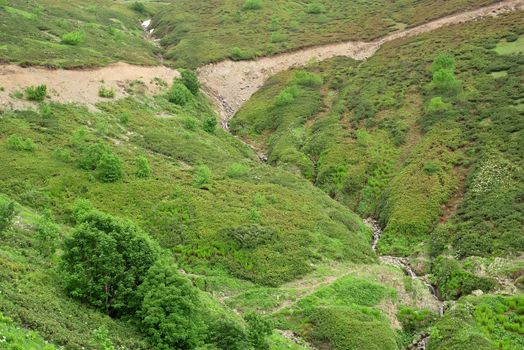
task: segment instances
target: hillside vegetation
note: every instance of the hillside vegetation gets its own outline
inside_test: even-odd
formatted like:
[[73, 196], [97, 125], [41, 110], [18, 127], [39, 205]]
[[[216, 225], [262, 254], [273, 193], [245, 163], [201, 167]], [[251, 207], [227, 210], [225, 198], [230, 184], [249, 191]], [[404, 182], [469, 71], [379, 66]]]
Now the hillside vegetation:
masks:
[[173, 0], [153, 16], [152, 28], [155, 28], [155, 35], [161, 38], [160, 44], [166, 49], [166, 58], [174, 61], [177, 66], [197, 67], [207, 63], [228, 58], [235, 60], [249, 59], [258, 56], [265, 56], [309, 46], [351, 40], [363, 40], [368, 41], [395, 31], [462, 10], [480, 7], [495, 2], [491, 0], [474, 1], [468, 0], [438, 1], [375, 1], [361, 0], [348, 2], [343, 0], [332, 0], [324, 1], [244, 0], [208, 1], [204, 4], [189, 0]]

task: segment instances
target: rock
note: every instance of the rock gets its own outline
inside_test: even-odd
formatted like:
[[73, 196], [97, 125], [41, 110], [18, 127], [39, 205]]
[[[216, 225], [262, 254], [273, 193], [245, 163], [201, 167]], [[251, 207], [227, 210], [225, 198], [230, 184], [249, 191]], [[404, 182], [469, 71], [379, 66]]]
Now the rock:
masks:
[[482, 290], [478, 289], [476, 290], [474, 290], [471, 294], [475, 296], [481, 296], [485, 293]]

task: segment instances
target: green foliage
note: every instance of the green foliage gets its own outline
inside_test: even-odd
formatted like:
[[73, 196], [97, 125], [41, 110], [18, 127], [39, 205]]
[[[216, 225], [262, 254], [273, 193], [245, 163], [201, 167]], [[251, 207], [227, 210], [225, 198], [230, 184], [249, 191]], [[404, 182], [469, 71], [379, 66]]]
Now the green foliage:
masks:
[[236, 61], [241, 60], [247, 60], [252, 58], [253, 56], [247, 51], [240, 49], [242, 48], [237, 47], [233, 47], [230, 51], [229, 56], [231, 59]]
[[131, 4], [131, 9], [141, 14], [142, 14], [146, 13], [146, 9], [145, 5], [141, 2], [136, 1]]
[[111, 153], [103, 153], [98, 162], [96, 168], [96, 172], [98, 179], [104, 182], [110, 183], [111, 182], [115, 182], [123, 178], [123, 172], [122, 163], [121, 159]]
[[203, 125], [203, 130], [211, 134], [212, 134], [215, 132], [217, 125], [217, 120], [215, 116], [214, 115], [209, 117], [208, 117], [204, 120]]
[[262, 7], [262, 0], [246, 0], [243, 6], [243, 9], [246, 10], [260, 10]]
[[120, 114], [119, 120], [123, 125], [127, 125], [129, 121], [130, 117], [130, 114], [128, 112], [124, 112]]
[[83, 42], [85, 38], [85, 34], [84, 32], [76, 31], [77, 32], [72, 32], [66, 33], [62, 35], [62, 43], [69, 45], [74, 46], [78, 45]]
[[28, 87], [25, 89], [25, 93], [27, 100], [34, 101], [42, 101], [46, 98], [47, 94], [47, 86], [45, 85], [40, 85], [36, 86], [32, 86]]
[[193, 186], [196, 188], [209, 190], [210, 188], [212, 175], [212, 171], [211, 170], [208, 166], [204, 165], [201, 165], [196, 168], [193, 178]]
[[422, 331], [427, 329], [431, 326], [438, 320], [439, 316], [435, 312], [425, 309], [417, 309], [409, 307], [402, 306], [399, 311], [397, 317], [401, 323], [404, 331], [405, 332], [412, 336]]
[[57, 348], [43, 339], [40, 335], [35, 332], [26, 329], [20, 328], [9, 318], [0, 313], [0, 342], [2, 349], [7, 350], [56, 350]]
[[53, 255], [57, 247], [57, 243], [59, 239], [59, 227], [53, 221], [53, 219], [50, 213], [46, 213], [37, 221], [36, 228], [37, 248], [39, 252], [46, 256]]
[[135, 175], [141, 178], [146, 178], [150, 176], [151, 172], [150, 166], [147, 158], [143, 156], [140, 156], [136, 158], [136, 167], [137, 169]]
[[471, 272], [466, 270], [461, 266], [460, 262], [452, 258], [448, 258], [440, 256], [433, 262], [431, 271], [432, 273], [432, 281], [438, 288], [440, 294], [443, 298], [450, 299], [456, 299], [464, 295], [468, 295], [473, 291], [478, 289], [487, 292], [494, 288], [496, 283], [494, 279], [487, 277], [479, 277]]
[[192, 98], [192, 93], [180, 79], [176, 79], [167, 94], [167, 97], [169, 101], [180, 106], [186, 105]]
[[244, 318], [247, 324], [248, 328], [248, 340], [251, 345], [254, 349], [266, 350], [269, 349], [269, 345], [267, 341], [267, 337], [272, 333], [273, 327], [272, 322], [267, 318], [261, 315], [253, 313], [248, 313]]
[[155, 349], [193, 349], [202, 343], [205, 332], [205, 325], [203, 321], [202, 306], [197, 291], [186, 278], [179, 274], [172, 262], [161, 258], [149, 269], [139, 290], [142, 300], [138, 315], [142, 329]]
[[230, 228], [225, 231], [225, 234], [229, 240], [233, 241], [239, 248], [246, 249], [252, 249], [262, 245], [266, 244], [275, 240], [277, 236], [277, 234], [274, 230], [257, 225], [249, 225], [245, 226], [241, 226], [236, 228]]
[[192, 71], [190, 70], [185, 70], [185, 69], [181, 71], [181, 79], [183, 83], [193, 95], [195, 95], [199, 92], [200, 86], [197, 75]]
[[453, 71], [455, 70], [455, 62], [454, 57], [446, 53], [439, 53], [435, 59], [434, 60], [432, 66], [432, 71], [435, 72], [443, 69]]
[[321, 3], [317, 2], [312, 3], [308, 4], [306, 11], [307, 13], [312, 14], [318, 14], [326, 12], [325, 6]]
[[36, 146], [31, 138], [24, 138], [14, 134], [7, 139], [7, 148], [11, 150], [20, 151], [26, 151], [31, 152], [35, 150]]
[[66, 290], [70, 296], [84, 302], [113, 316], [131, 315], [138, 309], [140, 301], [136, 294], [137, 289], [144, 280], [146, 273], [158, 257], [158, 249], [140, 229], [130, 222], [93, 210], [77, 216], [80, 220], [71, 236], [66, 238], [64, 242], [61, 269]]
[[323, 84], [323, 80], [321, 76], [317, 74], [305, 71], [297, 71], [294, 76], [293, 80], [296, 84], [309, 87], [318, 87], [322, 85]]
[[109, 337], [109, 331], [104, 327], [102, 326], [98, 328], [93, 332], [92, 341], [93, 345], [96, 350], [115, 350], [115, 348], [110, 338]]
[[372, 349], [395, 350], [397, 349], [396, 339], [395, 334], [388, 324], [375, 313], [365, 309], [357, 310], [346, 307], [323, 307], [317, 309], [311, 317], [311, 322], [314, 328], [311, 336], [313, 340], [328, 343], [331, 349], [337, 350], [350, 349]]
[[0, 197], [0, 233], [2, 233], [11, 227], [13, 220], [16, 215], [16, 213], [15, 206], [13, 201], [9, 201], [3, 200]]
[[248, 174], [249, 170], [249, 166], [239, 163], [234, 163], [230, 165], [226, 171], [225, 175], [231, 178], [235, 178], [236, 179], [241, 178]]
[[104, 86], [100, 86], [98, 93], [99, 97], [106, 98], [114, 98], [115, 96], [115, 90], [111, 88], [107, 88]]

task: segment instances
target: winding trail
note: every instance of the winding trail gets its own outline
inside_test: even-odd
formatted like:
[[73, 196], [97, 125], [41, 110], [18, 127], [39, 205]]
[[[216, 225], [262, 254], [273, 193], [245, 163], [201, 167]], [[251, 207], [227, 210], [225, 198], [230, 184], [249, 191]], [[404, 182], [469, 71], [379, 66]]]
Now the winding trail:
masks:
[[221, 117], [222, 125], [227, 130], [229, 120], [240, 108], [264, 83], [270, 76], [293, 67], [303, 66], [312, 60], [323, 60], [339, 56], [344, 56], [359, 60], [363, 60], [372, 56], [384, 44], [400, 38], [410, 37], [449, 25], [462, 23], [484, 17], [498, 15], [524, 9], [524, 0], [507, 0], [473, 10], [457, 13], [407, 29], [395, 32], [386, 36], [370, 42], [350, 41], [301, 49], [296, 51], [249, 61], [235, 61], [227, 60], [201, 67], [198, 71], [199, 78], [202, 83], [207, 94], [212, 98]]

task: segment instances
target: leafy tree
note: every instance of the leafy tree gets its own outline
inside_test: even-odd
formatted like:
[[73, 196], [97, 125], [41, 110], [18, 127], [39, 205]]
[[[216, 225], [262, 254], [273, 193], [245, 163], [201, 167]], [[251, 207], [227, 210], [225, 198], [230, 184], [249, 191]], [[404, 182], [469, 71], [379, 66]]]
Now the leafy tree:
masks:
[[[83, 154], [79, 160], [79, 167], [86, 170], [95, 170], [99, 162], [104, 154], [111, 153], [111, 149], [104, 144], [100, 143], [95, 143], [97, 144], [92, 145], [85, 150]], [[81, 129], [75, 134], [80, 134]], [[79, 145], [83, 141], [78, 141]], [[77, 138], [77, 136], [74, 137]]]
[[203, 124], [203, 130], [209, 133], [214, 133], [216, 129], [217, 123], [216, 117], [214, 116], [209, 116], [211, 117], [206, 118]]
[[244, 317], [246, 322], [248, 326], [248, 339], [253, 348], [257, 350], [262, 350], [269, 349], [269, 345], [266, 338], [272, 333], [273, 327], [272, 322], [268, 319], [258, 314], [254, 313], [249, 313]]
[[5, 201], [0, 203], [0, 233], [6, 231], [11, 225], [14, 218], [16, 214], [15, 206], [13, 201]]
[[136, 174], [137, 176], [142, 178], [146, 178], [150, 176], [151, 170], [147, 158], [143, 156], [139, 156], [136, 160], [136, 164], [137, 168]]
[[113, 316], [134, 314], [140, 305], [140, 300], [136, 293], [147, 272], [159, 256], [159, 249], [141, 230], [132, 223], [95, 210], [77, 215], [79, 223], [75, 228], [71, 236], [65, 239], [64, 246], [64, 252], [60, 266], [66, 290], [70, 296], [87, 303]]
[[211, 170], [206, 165], [202, 165], [197, 167], [196, 171], [193, 178], [193, 186], [200, 189], [209, 189], [211, 180], [212, 174]]
[[205, 325], [203, 321], [201, 310], [202, 306], [198, 294], [198, 290], [192, 286], [189, 280], [178, 273], [174, 264], [166, 259], [159, 259], [148, 271], [143, 284], [139, 287], [139, 293], [142, 299], [141, 307], [138, 313], [143, 331], [148, 337], [154, 348], [159, 350], [182, 349], [193, 349], [202, 343], [205, 332]]
[[187, 70], [182, 70], [181, 73], [181, 79], [183, 83], [193, 95], [197, 94], [200, 88], [200, 84], [196, 75], [193, 71]]
[[167, 95], [168, 100], [173, 103], [178, 105], [183, 106], [189, 102], [192, 97], [191, 91], [187, 88], [181, 80], [176, 79], [173, 84]]
[[104, 153], [99, 161], [97, 165], [97, 176], [101, 181], [106, 182], [115, 182], [119, 180], [123, 177], [122, 161], [111, 153]]

